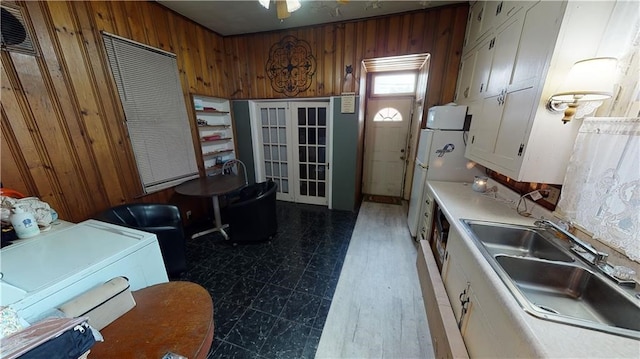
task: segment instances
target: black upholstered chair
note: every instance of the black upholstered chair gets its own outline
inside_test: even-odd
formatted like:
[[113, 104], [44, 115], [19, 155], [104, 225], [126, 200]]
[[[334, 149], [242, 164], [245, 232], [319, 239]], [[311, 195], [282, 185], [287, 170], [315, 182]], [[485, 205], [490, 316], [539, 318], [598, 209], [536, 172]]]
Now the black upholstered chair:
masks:
[[230, 204], [223, 210], [223, 215], [229, 226], [229, 231], [230, 241], [235, 243], [252, 242], [258, 242], [272, 239], [277, 232], [276, 203], [276, 197], [277, 185], [272, 180], [267, 182], [257, 183], [244, 188], [228, 199]]
[[140, 230], [156, 234], [162, 254], [164, 262], [167, 272], [170, 277], [176, 277], [186, 269], [185, 244], [185, 237], [181, 216], [177, 206], [165, 204], [152, 204], [136, 203], [122, 205], [111, 208], [103, 212], [95, 218], [99, 220]]

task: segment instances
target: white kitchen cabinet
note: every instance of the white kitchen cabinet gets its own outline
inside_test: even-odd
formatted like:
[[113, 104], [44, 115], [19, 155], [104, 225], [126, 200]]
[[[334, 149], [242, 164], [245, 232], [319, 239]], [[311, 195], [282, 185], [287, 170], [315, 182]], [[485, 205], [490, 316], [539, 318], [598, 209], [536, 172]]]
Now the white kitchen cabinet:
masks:
[[461, 235], [452, 227], [449, 233], [444, 264], [441, 275], [460, 332], [470, 357], [529, 357], [533, 355], [517, 331], [513, 331], [509, 326], [505, 325], [508, 321], [499, 304], [495, 301], [494, 294], [488, 289], [487, 280], [476, 268], [471, 254], [465, 244]]
[[499, 357], [501, 353], [497, 349], [495, 341], [497, 336], [483, 310], [482, 303], [473, 290], [474, 286], [468, 278], [460, 262], [465, 260], [463, 252], [459, 248], [463, 239], [453, 230], [449, 235], [449, 241], [447, 247], [447, 253], [443, 267], [442, 278], [461, 334], [470, 357]]
[[485, 37], [490, 35], [492, 31], [500, 27], [520, 9], [531, 7], [536, 1], [517, 1], [477, 1], [472, 4], [469, 11], [465, 36], [463, 44], [463, 54], [469, 52], [479, 44]]
[[230, 110], [230, 101], [226, 99], [197, 95], [192, 95], [197, 122], [198, 136], [200, 143], [204, 168], [206, 175], [213, 175], [220, 174], [224, 163], [225, 162], [236, 158], [233, 122]]
[[[491, 61], [476, 61], [468, 98], [460, 95], [455, 99], [459, 104], [468, 105], [472, 119], [469, 137], [471, 142], [464, 153], [467, 158], [517, 181], [562, 184], [580, 122], [576, 120], [564, 125], [560, 120], [563, 114], [551, 113], [545, 107], [548, 98], [557, 91], [572, 64], [579, 60], [596, 56], [600, 40], [608, 25], [616, 21], [612, 17], [615, 2], [587, 2], [541, 1], [516, 4], [503, 4], [512, 15], [498, 15], [506, 18], [501, 25], [494, 25], [488, 32], [488, 36], [482, 34], [480, 42], [492, 45]], [[474, 98], [474, 81], [480, 81], [481, 88], [488, 72], [488, 84]], [[487, 3], [484, 7], [484, 21], [491, 22], [487, 17], [493, 4]], [[472, 54], [463, 54], [463, 58], [473, 58]], [[470, 51], [485, 51], [480, 48]]]
[[432, 230], [433, 220], [433, 215], [434, 211], [435, 203], [428, 190], [425, 184], [425, 188], [423, 192], [422, 205], [422, 214], [420, 222], [419, 240], [427, 240], [428, 242]]

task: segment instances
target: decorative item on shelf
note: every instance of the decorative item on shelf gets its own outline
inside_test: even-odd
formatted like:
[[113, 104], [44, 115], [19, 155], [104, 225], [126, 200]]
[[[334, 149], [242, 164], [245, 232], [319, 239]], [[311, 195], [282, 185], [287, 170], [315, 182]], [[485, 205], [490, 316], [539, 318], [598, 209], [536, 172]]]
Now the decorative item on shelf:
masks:
[[601, 105], [602, 101], [612, 97], [614, 89], [614, 82], [617, 59], [612, 57], [602, 57], [582, 60], [575, 63], [569, 72], [559, 91], [550, 97], [547, 103], [547, 108], [553, 112], [564, 112], [564, 116], [562, 120], [565, 124], [574, 118], [579, 119], [591, 113]]
[[210, 141], [223, 139], [223, 137], [219, 134], [215, 134], [213, 135], [203, 136], [202, 139], [204, 141]]
[[203, 101], [199, 99], [194, 99], [194, 107], [196, 111], [199, 111], [204, 109], [203, 105]]
[[472, 185], [472, 189], [477, 192], [483, 193], [486, 192], [487, 188], [488, 178], [487, 176], [474, 176], [474, 181]]

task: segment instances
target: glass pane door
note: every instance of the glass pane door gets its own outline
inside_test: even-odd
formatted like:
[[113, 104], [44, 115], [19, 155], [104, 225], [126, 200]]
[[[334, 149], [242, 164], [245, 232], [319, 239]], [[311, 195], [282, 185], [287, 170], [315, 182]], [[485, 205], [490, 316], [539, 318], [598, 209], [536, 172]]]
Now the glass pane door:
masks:
[[258, 104], [260, 120], [262, 151], [263, 159], [262, 163], [266, 179], [272, 179], [277, 185], [277, 199], [282, 200], [293, 201], [293, 194], [290, 189], [290, 177], [291, 179], [289, 160], [290, 156], [288, 152], [287, 109], [286, 103]]
[[297, 125], [295, 129], [295, 144], [297, 148], [295, 163], [296, 182], [295, 191], [296, 201], [304, 203], [328, 205], [328, 136], [329, 132], [328, 123], [328, 103], [307, 103], [297, 102], [292, 104], [293, 123]]

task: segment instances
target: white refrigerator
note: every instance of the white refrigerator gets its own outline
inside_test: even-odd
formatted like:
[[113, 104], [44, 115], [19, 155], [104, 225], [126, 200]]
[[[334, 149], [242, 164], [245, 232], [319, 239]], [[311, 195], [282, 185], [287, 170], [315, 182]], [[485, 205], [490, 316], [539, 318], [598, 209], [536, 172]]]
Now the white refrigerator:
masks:
[[412, 237], [416, 237], [420, 219], [424, 211], [423, 206], [423, 195], [426, 190], [426, 182], [430, 180], [441, 181], [472, 182], [475, 176], [483, 173], [474, 162], [468, 160], [464, 157], [465, 149], [465, 131], [463, 130], [467, 106], [446, 105], [432, 107], [428, 110], [427, 125], [426, 129], [421, 130], [417, 151], [408, 214], [408, 224]]

